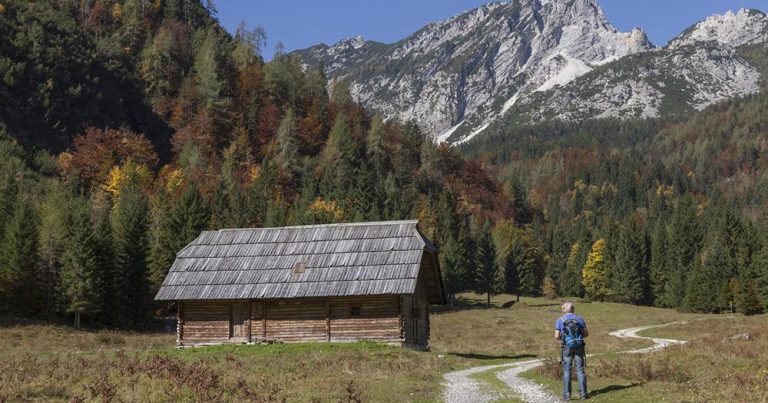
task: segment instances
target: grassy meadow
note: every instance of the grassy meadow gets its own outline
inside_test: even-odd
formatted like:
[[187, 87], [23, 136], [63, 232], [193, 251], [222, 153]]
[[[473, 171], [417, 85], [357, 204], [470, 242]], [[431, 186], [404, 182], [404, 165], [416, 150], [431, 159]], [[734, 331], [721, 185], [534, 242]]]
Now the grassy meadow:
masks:
[[[645, 355], [613, 354], [588, 359], [587, 376], [593, 400], [599, 402], [646, 402], [650, 401], [669, 402], [767, 402], [768, 398], [764, 392], [768, 377], [768, 314], [751, 317], [730, 317], [718, 316], [693, 322], [645, 331], [640, 335], [688, 340], [689, 344], [672, 346], [654, 353]], [[559, 393], [561, 386], [561, 372], [559, 364], [554, 362], [529, 372], [526, 376]]]
[[[305, 344], [237, 345], [180, 349], [173, 348], [175, 335], [103, 331], [77, 331], [65, 326], [34, 322], [0, 321], [0, 401], [257, 401], [334, 401], [439, 401], [442, 390], [442, 374], [455, 369], [534, 358], [555, 357], [559, 348], [553, 337], [553, 325], [559, 314], [559, 302], [538, 298], [522, 298], [519, 302], [507, 295], [494, 297], [492, 309], [485, 308], [482, 295], [465, 294], [456, 308], [442, 308], [431, 315], [431, 352], [417, 352], [369, 342], [342, 344], [309, 343]], [[761, 351], [766, 351], [765, 318], [713, 318], [655, 330], [653, 335], [692, 339], [690, 344], [645, 356], [608, 354], [588, 360], [588, 376], [597, 401], [664, 400], [673, 395], [683, 401], [718, 400], [724, 395], [745, 397], [768, 381], [767, 364]], [[669, 310], [609, 303], [576, 303], [576, 312], [585, 316], [589, 326], [588, 352], [613, 352], [650, 345], [642, 340], [624, 340], [608, 336], [610, 331], [622, 328], [702, 318], [707, 316], [682, 314]], [[553, 364], [526, 374], [559, 393], [558, 366]], [[494, 382], [493, 372], [475, 376], [499, 391], [505, 386]], [[726, 339], [730, 334], [750, 334], [749, 339]]]

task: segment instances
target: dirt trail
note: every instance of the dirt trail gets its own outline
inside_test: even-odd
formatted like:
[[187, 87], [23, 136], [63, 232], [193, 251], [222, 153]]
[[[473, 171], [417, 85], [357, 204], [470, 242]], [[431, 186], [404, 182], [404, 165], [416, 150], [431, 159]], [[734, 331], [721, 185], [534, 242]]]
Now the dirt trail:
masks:
[[[476, 367], [449, 373], [444, 376], [446, 386], [443, 396], [444, 401], [450, 403], [479, 402], [477, 403], [491, 402], [500, 398], [499, 394], [487, 385], [471, 377], [471, 375], [501, 368], [509, 368], [496, 373], [497, 378], [502, 381], [517, 395], [526, 402], [542, 403], [547, 402], [560, 402], [560, 398], [535, 382], [523, 378], [518, 375], [544, 364], [544, 359], [526, 361], [504, 364]], [[688, 322], [674, 322], [668, 324], [644, 326], [614, 331], [608, 334], [620, 338], [634, 338], [650, 340], [655, 344], [647, 348], [625, 351], [620, 353], [637, 354], [647, 353], [659, 350], [673, 344], [682, 344], [686, 341], [638, 336], [637, 333], [645, 330], [679, 324], [683, 324]]]

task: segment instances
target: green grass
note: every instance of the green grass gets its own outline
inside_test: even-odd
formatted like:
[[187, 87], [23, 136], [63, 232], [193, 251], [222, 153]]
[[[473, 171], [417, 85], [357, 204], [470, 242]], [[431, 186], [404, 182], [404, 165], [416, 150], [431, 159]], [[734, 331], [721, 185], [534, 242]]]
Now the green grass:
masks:
[[[372, 342], [340, 343], [273, 344], [260, 346], [232, 345], [179, 349], [174, 349], [175, 335], [106, 331], [78, 331], [69, 327], [38, 322], [0, 321], [0, 401], [296, 401], [371, 401], [424, 402], [441, 400], [443, 373], [469, 367], [556, 356], [560, 348], [553, 336], [554, 321], [559, 317], [560, 300], [522, 298], [518, 303], [509, 295], [494, 296], [492, 308], [485, 308], [483, 296], [468, 294], [461, 296], [459, 308], [443, 309], [431, 315], [431, 352], [417, 352]], [[619, 339], [607, 335], [610, 331], [623, 328], [701, 318], [668, 310], [608, 303], [589, 303], [576, 301], [576, 312], [586, 317], [591, 335], [587, 340], [589, 353], [618, 351], [647, 346], [651, 342]], [[623, 389], [638, 382], [634, 377], [647, 377], [649, 373], [633, 373], [628, 370], [639, 357], [610, 356], [589, 359], [591, 389], [606, 391], [595, 400], [629, 401], [641, 390], [647, 395], [661, 397], [653, 388], [667, 388], [668, 384], [654, 381]], [[516, 396], [495, 377], [500, 368], [474, 375], [488, 388], [503, 397], [503, 401], [515, 401]], [[549, 386], [559, 396], [560, 382], [533, 371], [531, 377]], [[673, 326], [657, 330], [661, 336], [687, 332], [684, 327]], [[650, 375], [665, 369], [663, 361], [650, 361]], [[698, 376], [711, 380], [710, 376], [691, 369], [689, 382], [698, 382]], [[751, 368], [749, 361], [734, 361], [732, 368]], [[670, 356], [665, 362], [674, 369], [682, 359]], [[666, 352], [653, 354], [653, 360], [660, 359]], [[713, 334], [722, 330], [711, 325]], [[614, 376], [608, 371], [615, 371], [621, 376]]]

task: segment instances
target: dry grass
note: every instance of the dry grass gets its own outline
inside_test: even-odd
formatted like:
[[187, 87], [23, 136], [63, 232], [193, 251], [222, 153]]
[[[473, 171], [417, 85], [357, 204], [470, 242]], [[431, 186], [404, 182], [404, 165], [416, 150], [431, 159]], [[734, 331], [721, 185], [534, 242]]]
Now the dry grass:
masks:
[[[436, 399], [440, 392], [440, 374], [453, 368], [456, 359], [438, 358], [436, 354], [414, 352], [375, 343], [238, 346], [233, 345], [179, 350], [168, 348], [150, 351], [132, 347], [151, 340], [136, 334], [119, 335], [120, 347], [114, 350], [115, 335], [109, 335], [107, 352], [98, 341], [100, 334], [72, 331], [55, 326], [24, 326], [26, 327], [0, 329], [0, 341], [11, 335], [17, 341], [15, 349], [0, 351], [0, 401], [242, 401], [270, 402], [277, 401], [423, 401]], [[90, 349], [83, 349], [83, 342], [74, 342], [56, 351], [37, 352], [33, 344], [23, 347], [17, 340], [33, 341], [39, 338], [28, 333], [51, 336], [65, 334], [70, 338], [96, 341]]]
[[[558, 356], [559, 344], [554, 338], [554, 323], [560, 316], [560, 301], [553, 301], [541, 298], [524, 298], [510, 305], [516, 298], [506, 295], [494, 297], [491, 304], [495, 307], [488, 309], [481, 303], [485, 297], [466, 293], [462, 298], [462, 305], [471, 307], [453, 312], [438, 313], [431, 316], [432, 333], [430, 343], [433, 350], [477, 358], [514, 358]], [[621, 339], [607, 335], [610, 331], [637, 326], [666, 323], [699, 317], [700, 315], [686, 315], [670, 310], [610, 303], [584, 303], [575, 301], [576, 313], [584, 316], [590, 330], [590, 336], [586, 339], [589, 353], [619, 351], [650, 345], [650, 342], [630, 339]]]
[[[263, 346], [223, 346], [177, 350], [173, 348], [175, 336], [171, 334], [148, 334], [108, 331], [90, 332], [36, 322], [0, 321], [0, 401], [315, 401], [438, 401], [442, 390], [442, 374], [452, 370], [494, 362], [557, 355], [558, 343], [552, 338], [554, 322], [559, 315], [559, 301], [525, 298], [510, 306], [511, 296], [494, 297], [495, 308], [487, 309], [479, 305], [482, 296], [462, 295], [463, 308], [432, 314], [431, 352], [416, 352], [373, 343], [331, 344], [278, 344]], [[612, 304], [576, 302], [577, 313], [584, 315], [590, 327], [589, 352], [622, 350], [647, 345], [644, 341], [621, 340], [607, 335], [609, 331], [626, 327], [669, 322], [694, 317], [667, 310]], [[653, 364], [639, 375], [649, 378], [663, 372], [663, 367]]]
[[[690, 323], [645, 331], [644, 335], [691, 340], [687, 345], [675, 346], [647, 355], [612, 355], [588, 359], [587, 374], [594, 400], [615, 402], [654, 401], [687, 402], [733, 401], [742, 402], [766, 402], [765, 387], [768, 383], [768, 358], [765, 353], [768, 349], [768, 315], [760, 317], [738, 317], [734, 318], [716, 317]], [[538, 368], [528, 375], [537, 381], [548, 385], [552, 391], [559, 394], [561, 386], [561, 371], [557, 362], [547, 366]]]

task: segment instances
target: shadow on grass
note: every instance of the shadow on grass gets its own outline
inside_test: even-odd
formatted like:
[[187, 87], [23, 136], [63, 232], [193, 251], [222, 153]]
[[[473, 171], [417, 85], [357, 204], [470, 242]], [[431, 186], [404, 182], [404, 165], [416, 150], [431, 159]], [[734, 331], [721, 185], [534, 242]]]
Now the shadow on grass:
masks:
[[612, 392], [627, 389], [641, 385], [641, 383], [634, 383], [627, 385], [613, 385], [607, 386], [603, 388], [591, 391], [590, 392], [590, 396], [594, 396]]
[[542, 307], [561, 306], [561, 304], [559, 303], [549, 303], [547, 304], [530, 304], [529, 307]]
[[429, 311], [438, 313], [447, 312], [452, 312], [475, 309], [487, 309], [510, 308], [519, 301], [514, 299], [503, 303], [499, 305], [498, 301], [493, 301], [489, 307], [487, 301], [479, 299], [465, 299], [460, 297], [453, 301], [453, 305], [447, 305], [431, 307]]
[[511, 308], [515, 303], [520, 302], [517, 300], [511, 300], [501, 305], [501, 308]]
[[460, 357], [469, 359], [488, 360], [513, 360], [529, 358], [535, 358], [538, 356], [531, 354], [509, 355], [493, 355], [470, 353], [453, 353], [451, 354]]

